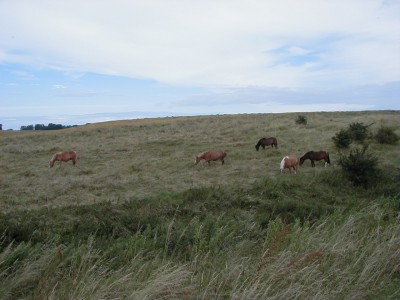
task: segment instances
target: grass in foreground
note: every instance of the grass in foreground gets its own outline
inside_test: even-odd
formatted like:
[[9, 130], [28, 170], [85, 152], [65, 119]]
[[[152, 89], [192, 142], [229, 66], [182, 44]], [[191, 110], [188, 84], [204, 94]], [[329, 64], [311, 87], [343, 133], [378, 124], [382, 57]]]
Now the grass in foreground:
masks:
[[[167, 225], [165, 234], [147, 229], [122, 238], [111, 238], [106, 242], [98, 240], [93, 235], [75, 244], [59, 243], [56, 238], [39, 243], [27, 242], [4, 245], [0, 254], [0, 269], [1, 279], [0, 298], [5, 299], [25, 298], [50, 299], [122, 299], [126, 298], [139, 299], [191, 299], [195, 298], [204, 299], [226, 298], [231, 299], [258, 299], [317, 298], [331, 299], [346, 298], [371, 298], [394, 299], [399, 296], [398, 279], [399, 272], [400, 238], [394, 203], [372, 204], [355, 214], [345, 214], [338, 212], [324, 217], [312, 224], [298, 220], [288, 224], [277, 218], [270, 221], [267, 230], [260, 230], [257, 223], [248, 223], [245, 229], [236, 227], [233, 222], [221, 221], [217, 218], [209, 218], [202, 221], [194, 220], [180, 228], [180, 219], [172, 219]], [[193, 234], [191, 243], [186, 244], [185, 234]]]

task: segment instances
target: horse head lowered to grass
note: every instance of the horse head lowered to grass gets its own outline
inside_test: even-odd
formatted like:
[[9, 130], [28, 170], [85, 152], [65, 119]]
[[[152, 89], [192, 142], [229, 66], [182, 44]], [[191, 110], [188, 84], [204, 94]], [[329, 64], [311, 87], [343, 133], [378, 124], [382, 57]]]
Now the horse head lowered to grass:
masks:
[[61, 165], [61, 162], [66, 162], [70, 160], [72, 160], [73, 165], [76, 166], [77, 156], [77, 155], [76, 151], [67, 151], [63, 152], [59, 152], [54, 154], [49, 162], [49, 168], [53, 167], [55, 162], [58, 161], [59, 161]]
[[306, 159], [310, 159], [312, 168], [313, 167], [315, 167], [315, 162], [313, 161], [317, 161], [324, 160], [325, 162], [325, 166], [326, 168], [327, 164], [331, 165], [329, 154], [328, 152], [322, 151], [310, 151], [306, 153], [300, 158], [300, 165], [302, 165]]
[[271, 146], [271, 148], [275, 147], [276, 149], [278, 146], [277, 139], [275, 137], [271, 137], [269, 138], [261, 138], [255, 146], [256, 150], [259, 151], [259, 149], [260, 145], [264, 150], [266, 146]]
[[291, 172], [292, 168], [295, 174], [296, 174], [298, 170], [299, 163], [299, 159], [294, 155], [284, 156], [280, 164], [280, 170], [281, 174], [283, 173], [284, 169], [289, 169], [290, 174]]
[[225, 151], [217, 150], [210, 150], [212, 151], [207, 151], [203, 152], [196, 156], [195, 161], [195, 165], [197, 165], [201, 160], [205, 160], [208, 164], [209, 166], [211, 161], [216, 161], [220, 160], [222, 165], [224, 164], [224, 159], [226, 156], [227, 155]]

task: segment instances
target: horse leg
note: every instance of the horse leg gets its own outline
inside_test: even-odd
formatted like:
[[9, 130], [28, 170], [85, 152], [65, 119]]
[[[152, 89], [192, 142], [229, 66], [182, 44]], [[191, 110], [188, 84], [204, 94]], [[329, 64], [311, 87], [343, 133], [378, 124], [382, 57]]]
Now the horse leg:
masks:
[[315, 165], [314, 160], [310, 159], [311, 161], [311, 166], [314, 167], [315, 167]]

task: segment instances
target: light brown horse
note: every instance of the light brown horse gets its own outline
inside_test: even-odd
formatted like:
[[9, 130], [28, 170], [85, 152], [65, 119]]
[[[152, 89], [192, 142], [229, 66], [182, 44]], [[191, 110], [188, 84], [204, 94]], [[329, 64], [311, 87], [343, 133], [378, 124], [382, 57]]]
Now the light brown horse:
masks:
[[73, 165], [76, 166], [77, 156], [77, 155], [76, 151], [67, 151], [63, 152], [59, 152], [54, 154], [49, 162], [49, 168], [53, 167], [55, 162], [58, 161], [59, 161], [61, 165], [61, 162], [66, 162], [70, 160], [72, 160]]
[[280, 164], [280, 168], [281, 174], [283, 173], [284, 169], [289, 169], [290, 174], [291, 172], [292, 168], [295, 174], [297, 174], [299, 163], [299, 159], [294, 155], [284, 156]]
[[224, 164], [224, 159], [226, 156], [227, 155], [225, 151], [217, 150], [214, 150], [210, 151], [206, 151], [196, 156], [195, 161], [195, 165], [197, 165], [201, 160], [205, 160], [208, 164], [209, 166], [211, 161], [215, 161], [220, 160], [222, 165]]

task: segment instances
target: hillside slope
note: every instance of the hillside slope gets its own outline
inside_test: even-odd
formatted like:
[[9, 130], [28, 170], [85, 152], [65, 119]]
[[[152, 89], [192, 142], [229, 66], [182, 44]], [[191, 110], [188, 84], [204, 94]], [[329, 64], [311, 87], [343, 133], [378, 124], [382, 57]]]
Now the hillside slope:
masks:
[[[294, 122], [298, 114], [270, 114], [187, 117], [137, 120], [102, 123], [57, 131], [29, 132], [1, 132], [0, 223], [0, 299], [351, 299], [398, 299], [400, 295], [399, 283], [400, 255], [399, 205], [400, 201], [399, 145], [382, 145], [368, 138], [368, 151], [378, 159], [379, 178], [366, 189], [352, 185], [343, 175], [337, 159], [351, 150], [336, 150], [331, 137], [354, 121], [369, 125], [371, 137], [380, 126], [392, 127], [399, 136], [400, 112], [396, 111], [305, 113], [307, 125], [298, 125]], [[300, 156], [310, 150], [325, 150], [330, 152], [332, 167], [324, 168], [323, 162], [317, 162], [314, 169], [307, 160], [298, 174], [280, 173], [279, 164], [284, 155], [293, 154]], [[194, 165], [194, 155], [209, 149], [224, 149], [228, 154], [224, 164]], [[78, 153], [78, 165], [74, 168], [70, 162], [48, 169], [48, 161], [56, 151], [75, 149]], [[276, 136], [279, 148], [256, 151], [254, 145], [264, 136]]]

